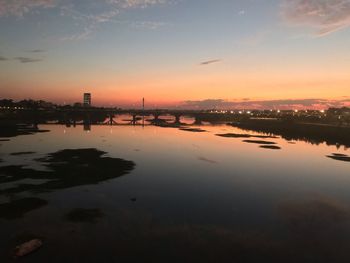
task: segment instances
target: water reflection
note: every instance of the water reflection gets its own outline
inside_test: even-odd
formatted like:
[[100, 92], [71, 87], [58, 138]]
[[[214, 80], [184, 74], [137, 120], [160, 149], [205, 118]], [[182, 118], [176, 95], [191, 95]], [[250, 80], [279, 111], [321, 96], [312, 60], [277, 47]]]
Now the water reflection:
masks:
[[[261, 262], [345, 262], [350, 256], [348, 245], [350, 241], [349, 205], [350, 201], [350, 165], [346, 162], [337, 162], [325, 157], [334, 151], [333, 157], [346, 158], [348, 153], [323, 144], [315, 146], [299, 141], [291, 143], [282, 138], [253, 132], [247, 133], [240, 129], [228, 126], [190, 126], [207, 132], [185, 132], [176, 128], [152, 126], [93, 126], [90, 133], [84, 132], [82, 126], [75, 128], [55, 125], [41, 127], [52, 132], [15, 137], [3, 144], [1, 149], [0, 184], [0, 253], [5, 263], [9, 258], [10, 251], [20, 242], [26, 241], [21, 237], [40, 238], [45, 242], [41, 250], [26, 258], [26, 262], [58, 262], [67, 261], [108, 262], [112, 259], [121, 262]], [[308, 198], [310, 193], [321, 194], [323, 198]], [[254, 141], [247, 144], [244, 140]]]
[[276, 144], [275, 142], [260, 140], [243, 140], [243, 142], [248, 143], [256, 144], [267, 145], [272, 145]]
[[350, 156], [349, 156], [345, 154], [334, 153], [331, 155], [326, 157], [336, 160], [346, 162], [350, 162]]
[[[49, 130], [41, 129], [40, 130], [37, 124], [20, 124], [22, 125], [16, 124], [7, 124], [5, 125], [1, 125], [0, 128], [0, 137], [13, 137], [21, 135], [31, 135], [37, 133], [49, 132]], [[9, 141], [9, 139], [0, 139], [1, 142]]]
[[290, 246], [290, 251], [292, 251], [306, 262], [308, 260], [312, 262], [346, 262], [350, 256], [350, 252], [347, 248], [350, 241], [349, 235], [350, 233], [350, 211], [348, 205], [333, 199], [322, 197], [323, 198], [284, 202], [279, 208], [281, 216], [288, 231], [286, 240]]
[[205, 132], [207, 131], [200, 128], [180, 128], [180, 130], [190, 132], [194, 132], [198, 133]]
[[281, 121], [259, 120], [247, 120], [239, 123], [233, 123], [232, 125], [249, 131], [253, 131], [263, 133], [279, 135], [285, 139], [290, 141], [295, 140], [305, 141], [309, 143], [318, 145], [324, 143], [328, 145], [336, 145], [339, 149], [342, 145], [349, 148], [350, 144], [349, 128], [339, 127], [328, 125], [317, 125], [305, 123], [297, 123]]
[[26, 152], [16, 152], [10, 154], [14, 156], [28, 155], [35, 154], [35, 152], [28, 151]]
[[91, 131], [91, 123], [88, 121], [84, 121], [83, 127], [84, 131], [89, 131], [87, 132]]
[[264, 149], [279, 150], [281, 149], [281, 147], [273, 145], [260, 145], [259, 147]]
[[101, 210], [96, 208], [94, 209], [74, 208], [76, 209], [74, 209], [70, 211], [64, 216], [66, 220], [73, 222], [80, 223], [96, 223], [98, 219], [104, 216], [104, 214]]
[[37, 170], [18, 165], [6, 166], [0, 167], [0, 183], [13, 183], [24, 179], [43, 180], [48, 180], [38, 184], [24, 184], [12, 185], [6, 189], [0, 190], [0, 194], [11, 194], [20, 193], [26, 191], [39, 192], [50, 191], [59, 189], [63, 189], [76, 186], [90, 184], [96, 184], [100, 182], [127, 174], [136, 166], [133, 162], [117, 158], [105, 157], [106, 152], [100, 151], [96, 149], [67, 149], [49, 154], [43, 158], [35, 159], [49, 169], [47, 170]]
[[260, 135], [244, 134], [228, 133], [224, 134], [215, 134], [218, 136], [228, 138], [273, 138], [275, 139], [280, 137], [269, 135]]
[[30, 212], [30, 211], [38, 209], [48, 204], [49, 203], [45, 200], [39, 198], [31, 197], [27, 197], [29, 198], [24, 198], [10, 201], [10, 202], [0, 204], [0, 218], [8, 219], [9, 220], [23, 217], [26, 213]]

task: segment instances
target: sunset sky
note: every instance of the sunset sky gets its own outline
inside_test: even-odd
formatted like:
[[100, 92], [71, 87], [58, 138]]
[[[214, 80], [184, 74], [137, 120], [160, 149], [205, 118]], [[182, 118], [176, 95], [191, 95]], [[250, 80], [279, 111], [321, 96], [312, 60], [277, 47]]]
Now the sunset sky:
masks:
[[252, 107], [256, 108], [299, 107], [320, 108], [332, 105], [350, 105], [350, 0], [98, 0], [0, 0], [0, 97], [18, 100], [28, 98], [49, 100], [60, 104], [81, 101], [83, 92], [92, 92], [94, 105], [133, 107], [140, 105], [141, 99], [145, 96], [148, 107]]

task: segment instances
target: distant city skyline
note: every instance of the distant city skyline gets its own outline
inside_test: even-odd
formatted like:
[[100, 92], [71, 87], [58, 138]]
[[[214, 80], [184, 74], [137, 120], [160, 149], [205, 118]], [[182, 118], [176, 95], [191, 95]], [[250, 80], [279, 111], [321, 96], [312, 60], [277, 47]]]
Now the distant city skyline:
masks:
[[218, 100], [186, 101], [180, 103], [176, 105], [168, 104], [160, 104], [146, 103], [145, 98], [132, 104], [112, 104], [107, 105], [105, 104], [92, 104], [92, 93], [84, 93], [82, 102], [77, 101], [57, 103], [40, 99], [34, 101], [33, 98], [20, 99], [16, 100], [9, 98], [2, 99], [7, 103], [11, 103], [9, 100], [14, 103], [29, 102], [37, 102], [49, 105], [54, 105], [51, 103], [62, 106], [68, 105], [81, 107], [84, 106], [121, 108], [132, 109], [155, 109], [159, 108], [166, 109], [191, 110], [245, 110], [302, 110], [325, 110], [331, 108], [343, 108], [341, 107], [350, 108], [349, 100], [346, 97], [341, 100], [308, 99], [296, 100], [272, 100], [252, 101], [247, 99], [240, 101], [238, 100], [234, 101]]
[[140, 106], [145, 96], [147, 106], [160, 107], [205, 108], [225, 107], [270, 108], [326, 108], [330, 106], [350, 106], [350, 54], [349, 50], [350, 0], [217, 0], [192, 1], [188, 0], [105, 0], [101, 1], [85, 0], [0, 0], [0, 97], [18, 100], [27, 98], [48, 100], [59, 104], [80, 102], [83, 93], [87, 90], [93, 94], [93, 105], [129, 107]]

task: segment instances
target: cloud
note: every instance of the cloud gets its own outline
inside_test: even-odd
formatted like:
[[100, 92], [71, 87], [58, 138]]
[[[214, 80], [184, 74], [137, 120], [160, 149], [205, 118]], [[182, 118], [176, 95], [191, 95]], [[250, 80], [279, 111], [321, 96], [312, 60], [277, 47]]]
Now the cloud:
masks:
[[0, 56], [0, 61], [7, 61], [8, 59], [6, 57]]
[[135, 28], [140, 28], [152, 30], [155, 30], [166, 25], [167, 24], [162, 22], [148, 21], [136, 21], [134, 22], [129, 22], [130, 25]]
[[94, 31], [94, 26], [85, 27], [83, 31], [72, 35], [66, 36], [61, 38], [61, 41], [76, 41], [89, 39], [92, 34]]
[[316, 29], [315, 36], [324, 36], [350, 26], [350, 0], [284, 0], [282, 7], [282, 15], [285, 20], [292, 25], [306, 26]]
[[184, 101], [181, 106], [181, 108], [190, 109], [262, 109], [260, 110], [267, 109], [307, 109], [323, 109], [331, 107], [337, 107], [350, 106], [350, 99], [331, 100], [323, 99], [296, 99], [274, 100], [250, 100], [244, 99], [237, 101], [232, 101], [221, 99], [205, 99], [207, 100], [189, 101]]
[[200, 65], [208, 65], [221, 62], [223, 60], [219, 59], [215, 59], [213, 60], [205, 61], [200, 63]]
[[198, 157], [198, 160], [209, 163], [213, 164], [217, 164], [217, 161], [209, 159], [205, 157]]
[[47, 51], [40, 49], [32, 49], [34, 50], [29, 50], [26, 52], [35, 53], [43, 53]]
[[[116, 17], [123, 11], [135, 8], [147, 8], [151, 6], [160, 5], [173, 2], [176, 0], [105, 0], [101, 1], [87, 0], [82, 1], [82, 3], [77, 4], [72, 0], [0, 0], [0, 17], [11, 17], [11, 16], [23, 18], [27, 13], [36, 12], [41, 9], [54, 8], [61, 16], [65, 16], [76, 21], [74, 24], [80, 27], [80, 32], [74, 33], [70, 35], [59, 38], [64, 41], [69, 40], [73, 41], [78, 40], [85, 40], [90, 38], [92, 34], [100, 28], [100, 24], [110, 22], [129, 25], [129, 26], [137, 28], [156, 29], [164, 25], [164, 23], [153, 21], [125, 21], [117, 20]], [[36, 50], [32, 53], [38, 53], [43, 52], [40, 50]]]
[[92, 12], [88, 13], [77, 10], [75, 6], [71, 4], [67, 5], [61, 6], [61, 15], [69, 17], [75, 20], [80, 24], [83, 24], [84, 28], [80, 32], [70, 35], [61, 38], [62, 41], [68, 41], [85, 40], [90, 38], [92, 34], [96, 32], [100, 28], [101, 24], [106, 23], [113, 23], [127, 25], [136, 28], [144, 28], [153, 30], [165, 25], [165, 23], [154, 21], [132, 21], [120, 20], [116, 17], [122, 12], [129, 9], [136, 8], [146, 8], [153, 5], [166, 4], [171, 0], [107, 0], [100, 4], [98, 12]]
[[184, 101], [182, 105], [181, 106], [185, 108], [199, 108], [204, 109], [219, 108], [223, 108], [229, 106], [231, 103], [228, 101], [221, 99], [207, 99], [205, 100], [198, 100], [194, 101], [190, 100], [188, 101]]
[[[9, 17], [24, 18], [26, 14], [35, 13], [35, 14], [42, 9], [54, 8], [57, 14], [68, 18], [69, 19], [74, 20], [72, 24], [76, 27], [76, 31], [60, 37], [59, 40], [64, 41], [77, 41], [90, 39], [96, 31], [100, 29], [102, 24], [107, 23], [114, 23], [128, 26], [132, 28], [139, 28], [151, 30], [157, 29], [165, 25], [165, 23], [156, 21], [130, 21], [117, 19], [119, 14], [130, 9], [140, 8], [143, 9], [157, 5], [169, 4], [178, 1], [176, 0], [103, 0], [99, 1], [89, 0], [85, 0], [77, 4], [76, 1], [70, 0], [0, 0], [0, 17]], [[43, 50], [37, 49], [26, 52], [39, 53], [46, 52]], [[23, 60], [23, 63], [33, 62], [31, 61]]]
[[22, 17], [27, 13], [31, 12], [32, 10], [46, 8], [51, 8], [56, 6], [56, 1], [54, 0], [0, 0], [0, 17], [3, 16], [13, 16]]
[[13, 59], [17, 60], [22, 63], [28, 63], [39, 62], [43, 60], [44, 59], [39, 58], [35, 58], [21, 57], [17, 57]]
[[[103, 22], [93, 22], [86, 27], [80, 32], [72, 35], [66, 36], [61, 38], [61, 41], [77, 41], [90, 39], [93, 34], [95, 33], [98, 28], [98, 24]], [[113, 22], [120, 24], [125, 24], [134, 28], [138, 28], [151, 30], [155, 30], [167, 24], [161, 22], [145, 21], [120, 21], [114, 20]]]
[[135, 8], [133, 7], [145, 8], [152, 5], [164, 4], [167, 3], [167, 0], [108, 0], [109, 3], [112, 4], [116, 5], [121, 8]]

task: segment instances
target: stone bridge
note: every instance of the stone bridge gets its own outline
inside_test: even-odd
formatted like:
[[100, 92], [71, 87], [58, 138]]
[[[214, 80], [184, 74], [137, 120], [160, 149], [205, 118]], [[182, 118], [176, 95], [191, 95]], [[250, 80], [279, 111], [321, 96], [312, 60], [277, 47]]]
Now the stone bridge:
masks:
[[[214, 123], [236, 121], [243, 116], [235, 112], [218, 112], [186, 110], [162, 110], [158, 109], [150, 110], [138, 110], [134, 109], [128, 110], [97, 108], [60, 108], [62, 109], [48, 110], [26, 110], [10, 113], [7, 119], [20, 123], [33, 123], [37, 124], [52, 123], [64, 124], [68, 126], [84, 123], [84, 125], [95, 124], [116, 125], [123, 124], [116, 121], [117, 117], [121, 115], [126, 115], [130, 116], [129, 124], [141, 124], [140, 121], [146, 121], [151, 124], [165, 124], [181, 125], [181, 117], [189, 117], [194, 119], [193, 125], [200, 125], [204, 122]], [[173, 121], [169, 121], [169, 117], [172, 117]], [[168, 119], [163, 118], [168, 116]]]
[[160, 117], [169, 117], [169, 116], [174, 118], [173, 124], [181, 125], [181, 117], [189, 117], [194, 119], [193, 125], [200, 125], [204, 122], [208, 122], [229, 121], [233, 120], [235, 114], [230, 112], [222, 113], [214, 113], [206, 111], [194, 111], [172, 110], [118, 110], [120, 111], [109, 112], [109, 120], [106, 124], [112, 125], [117, 123], [113, 119], [118, 115], [129, 115], [132, 117], [130, 121], [133, 124], [137, 124], [138, 121], [148, 118], [147, 121], [149, 121], [153, 124], [161, 124], [167, 121]]

